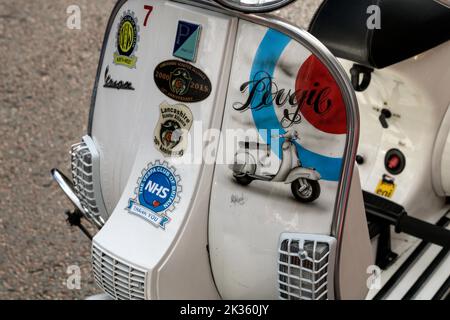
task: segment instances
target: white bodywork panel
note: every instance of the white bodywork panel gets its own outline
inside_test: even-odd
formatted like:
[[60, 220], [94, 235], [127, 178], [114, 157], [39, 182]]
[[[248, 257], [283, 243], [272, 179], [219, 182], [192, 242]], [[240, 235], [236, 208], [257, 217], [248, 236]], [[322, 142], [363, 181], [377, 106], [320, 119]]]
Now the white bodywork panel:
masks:
[[[226, 86], [229, 59], [226, 55], [236, 21], [232, 18], [216, 13], [168, 1], [151, 0], [144, 3], [154, 7], [146, 28], [142, 24], [146, 14], [142, 1], [129, 1], [121, 8], [114, 24], [118, 24], [122, 11], [131, 10], [137, 15], [140, 27], [137, 68], [131, 69], [113, 64], [116, 27], [112, 28], [106, 49], [102, 71], [102, 76], [107, 66], [111, 75], [116, 79], [132, 82], [136, 90], [130, 93], [103, 87], [103, 78], [99, 83], [94, 117], [93, 138], [100, 152], [103, 193], [108, 210], [112, 213], [108, 222], [95, 238], [94, 243], [104, 250], [133, 264], [147, 270], [147, 298], [155, 299], [182, 298], [218, 298], [211, 276], [206, 247], [206, 227], [207, 211], [193, 210], [197, 204], [192, 201], [195, 197], [209, 192], [200, 189], [202, 165], [176, 165], [176, 173], [181, 178], [182, 190], [180, 200], [172, 214], [172, 219], [165, 232], [127, 211], [128, 201], [132, 197], [143, 169], [155, 161], [167, 161], [170, 165], [173, 159], [164, 157], [153, 146], [154, 129], [159, 117], [159, 105], [165, 101], [176, 103], [159, 91], [153, 79], [154, 69], [162, 61], [171, 60], [178, 20], [188, 20], [203, 26], [199, 50], [200, 60], [194, 65], [207, 74], [212, 84], [212, 93], [206, 100], [189, 105], [195, 119], [203, 121], [204, 129], [211, 127], [216, 111], [212, 106], [223, 105], [223, 90]], [[189, 220], [197, 220], [197, 230], [190, 234], [196, 242], [186, 240], [189, 245], [182, 254], [187, 257], [183, 262], [183, 268], [178, 265], [177, 272], [171, 272], [169, 277], [164, 276], [165, 261], [173, 248], [175, 239], [181, 239], [186, 221], [190, 212]], [[165, 281], [183, 283], [184, 289], [166, 284]], [[152, 58], [144, 57], [151, 52]], [[160, 292], [155, 288], [162, 288]]]
[[[450, 171], [444, 160], [441, 166], [432, 167], [433, 160], [442, 158], [443, 146], [435, 150], [436, 139], [450, 102], [450, 92], [447, 87], [450, 82], [450, 69], [442, 67], [442, 61], [448, 61], [450, 54], [450, 43], [448, 42], [422, 54], [387, 68], [373, 71], [370, 87], [363, 92], [357, 94], [360, 109], [361, 127], [360, 143], [358, 153], [364, 157], [365, 163], [359, 166], [363, 190], [374, 193], [379, 182], [384, 174], [388, 174], [384, 164], [384, 159], [387, 151], [394, 148], [401, 150], [406, 158], [406, 167], [400, 175], [394, 176], [397, 187], [391, 200], [405, 207], [409, 214], [430, 222], [435, 222], [440, 218], [439, 213], [444, 203], [442, 188], [439, 196], [436, 192], [432, 180], [434, 176], [447, 176]], [[394, 116], [387, 120], [389, 128], [383, 129], [378, 119], [381, 108], [388, 108]], [[341, 61], [348, 71], [353, 64], [348, 61]], [[444, 141], [448, 141], [448, 124], [443, 127], [446, 132]], [[448, 184], [448, 179], [442, 179], [442, 185]]]

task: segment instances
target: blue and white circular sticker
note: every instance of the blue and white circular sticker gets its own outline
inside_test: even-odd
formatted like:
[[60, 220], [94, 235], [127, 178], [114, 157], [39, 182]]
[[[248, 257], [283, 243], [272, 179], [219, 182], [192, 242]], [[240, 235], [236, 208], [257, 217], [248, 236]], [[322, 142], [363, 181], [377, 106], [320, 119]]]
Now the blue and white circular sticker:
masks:
[[173, 203], [177, 194], [177, 183], [176, 178], [172, 172], [167, 168], [163, 166], [156, 166], [149, 169], [143, 177], [139, 187], [139, 200], [141, 204], [157, 213], [167, 210]]
[[165, 162], [156, 162], [155, 164], [151, 164], [143, 171], [143, 175], [138, 181], [138, 187], [134, 198], [130, 199], [127, 209], [128, 211], [141, 217], [155, 225], [164, 229], [166, 224], [170, 221], [168, 214], [174, 210], [176, 205], [179, 201], [179, 195], [181, 192], [180, 177], [175, 173], [175, 169], [171, 167]]

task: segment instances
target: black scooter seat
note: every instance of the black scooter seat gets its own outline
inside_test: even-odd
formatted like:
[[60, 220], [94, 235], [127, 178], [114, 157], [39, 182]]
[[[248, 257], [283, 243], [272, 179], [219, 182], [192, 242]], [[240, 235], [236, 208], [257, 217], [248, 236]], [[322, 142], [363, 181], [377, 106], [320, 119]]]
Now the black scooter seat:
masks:
[[[383, 68], [407, 59], [440, 45], [450, 39], [450, 9], [432, 0], [325, 0], [320, 7], [312, 21], [309, 31], [326, 45], [331, 52], [338, 57], [350, 60], [362, 65], [373, 68]], [[367, 22], [373, 11], [366, 13], [370, 5], [378, 5], [380, 9], [380, 29], [368, 29]]]

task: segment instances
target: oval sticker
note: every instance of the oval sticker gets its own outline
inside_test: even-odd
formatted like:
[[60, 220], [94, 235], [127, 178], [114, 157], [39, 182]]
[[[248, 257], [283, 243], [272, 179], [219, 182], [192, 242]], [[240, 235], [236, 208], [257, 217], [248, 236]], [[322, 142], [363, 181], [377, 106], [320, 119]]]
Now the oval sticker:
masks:
[[154, 77], [155, 82], [160, 91], [169, 97], [177, 101], [188, 103], [191, 102], [197, 102], [205, 100], [211, 94], [211, 82], [204, 72], [188, 63], [176, 60], [169, 60], [161, 63], [155, 68]]

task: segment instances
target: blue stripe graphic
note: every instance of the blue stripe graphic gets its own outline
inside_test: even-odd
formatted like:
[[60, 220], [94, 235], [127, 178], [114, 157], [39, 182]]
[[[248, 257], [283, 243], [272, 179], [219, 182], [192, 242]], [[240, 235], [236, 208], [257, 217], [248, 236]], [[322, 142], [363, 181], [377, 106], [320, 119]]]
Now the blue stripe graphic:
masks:
[[[263, 39], [257, 51], [253, 64], [250, 76], [250, 81], [255, 80], [260, 80], [268, 75], [273, 78], [275, 68], [283, 52], [291, 40], [288, 36], [272, 29], [269, 29]], [[338, 181], [340, 177], [342, 162], [342, 158], [334, 158], [321, 155], [303, 148], [300, 144], [296, 143], [298, 151], [298, 155], [303, 167], [314, 168], [321, 174], [323, 180], [334, 181]], [[267, 130], [267, 135], [262, 137], [266, 144], [270, 144], [272, 139], [270, 130], [276, 130], [282, 134], [287, 133], [280, 124], [276, 114], [273, 101], [258, 108], [263, 100], [263, 92], [258, 91], [252, 101], [252, 114], [257, 130]], [[279, 150], [273, 150], [281, 160], [281, 147], [284, 140], [281, 137]], [[249, 88], [250, 92], [252, 91], [252, 83]]]

